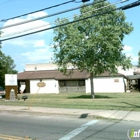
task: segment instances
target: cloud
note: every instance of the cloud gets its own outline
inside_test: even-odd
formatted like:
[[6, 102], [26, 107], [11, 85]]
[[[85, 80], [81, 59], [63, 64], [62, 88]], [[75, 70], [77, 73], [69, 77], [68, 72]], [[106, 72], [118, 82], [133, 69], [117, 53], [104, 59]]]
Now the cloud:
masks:
[[45, 41], [46, 40], [41, 39], [35, 40], [31, 39], [27, 39], [21, 38], [23, 39], [18, 39], [6, 42], [6, 44], [8, 44], [15, 45], [19, 47], [19, 46], [22, 47], [45, 47], [46, 46]]
[[124, 50], [122, 51], [129, 52], [133, 50], [133, 47], [125, 45], [123, 48]]
[[[50, 23], [46, 21], [42, 20], [38, 20], [24, 24], [18, 25], [11, 27], [3, 29], [2, 30], [3, 33], [2, 33], [1, 37], [3, 38], [12, 36], [19, 35], [32, 32], [41, 30], [46, 29], [50, 27], [51, 27]], [[38, 12], [30, 15], [29, 15], [25, 18], [17, 18], [9, 20], [6, 23], [5, 21], [4, 27], [10, 25], [20, 23], [20, 22], [24, 22], [28, 20], [42, 16], [44, 16], [48, 14], [45, 12]]]
[[134, 52], [133, 47], [126, 45], [122, 48], [125, 49], [123, 51], [127, 57], [131, 57], [131, 60], [132, 64], [136, 64], [137, 66], [138, 60], [138, 56], [134, 55]]
[[135, 62], [138, 62], [138, 56], [132, 56], [132, 60]]
[[45, 12], [43, 11], [39, 11], [41, 12], [38, 12], [31, 14], [28, 15], [28, 19], [31, 19], [41, 17], [49, 15]]
[[[39, 33], [26, 36], [9, 40], [5, 41], [2, 42], [2, 48], [5, 53], [11, 56], [15, 62], [17, 70], [20, 71], [21, 71], [24, 69], [24, 65], [28, 63], [43, 63], [50, 62], [53, 55], [53, 52], [50, 50], [52, 49], [49, 45], [53, 36], [53, 30], [49, 30], [46, 32], [39, 32]], [[43, 19], [41, 20], [39, 20], [25, 24], [8, 28], [3, 29], [2, 31], [4, 32], [2, 36], [3, 36], [3, 38], [8, 38], [8, 34], [13, 34], [14, 36], [17, 34], [13, 32], [21, 32], [25, 30], [29, 30], [31, 31], [26, 32], [27, 33], [31, 32], [32, 31], [37, 31], [41, 29], [45, 29], [51, 26], [49, 22]], [[4, 23], [4, 27], [5, 26], [21, 22], [35, 18], [43, 16], [45, 16], [48, 14], [45, 12], [39, 12], [27, 16], [11, 20], [8, 21]], [[32, 28], [38, 28], [32, 30]], [[37, 27], [42, 27], [40, 28]]]
[[33, 43], [35, 47], [41, 47], [45, 46], [45, 41], [43, 40], [37, 40]]
[[[37, 21], [26, 23], [28, 24], [23, 24], [21, 25], [8, 28], [2, 29], [2, 32], [1, 39], [11, 37], [11, 35], [14, 36], [20, 35], [28, 33], [35, 31], [39, 31], [40, 30], [49, 28], [51, 26], [49, 22], [42, 20], [37, 20]], [[19, 47], [41, 47], [46, 46], [45, 42], [46, 38], [44, 39], [45, 36], [49, 37], [48, 36], [47, 34], [46, 36], [46, 32], [38, 32], [40, 33], [29, 35], [31, 36], [26, 36], [5, 41], [3, 43], [4, 46], [9, 45], [13, 45]], [[47, 13], [43, 11], [39, 12], [36, 13], [32, 14], [31, 14], [23, 18], [16, 18], [8, 21], [4, 23], [4, 26], [6, 26], [21, 22], [32, 19], [47, 15]], [[47, 33], [51, 34], [50, 29]], [[27, 29], [27, 32], [23, 33], [23, 31], [26, 31]]]
[[47, 49], [50, 47], [45, 47], [47, 48], [35, 49], [34, 51], [30, 51], [25, 53], [20, 54], [25, 57], [26, 57], [27, 60], [32, 62], [45, 61], [51, 60], [51, 58], [53, 54], [54, 53], [49, 53], [51, 52]]
[[138, 62], [138, 56], [133, 55], [135, 54], [129, 53], [131, 54], [126, 54], [127, 57], [131, 57], [132, 58], [131, 62], [132, 60], [132, 64], [137, 64]]

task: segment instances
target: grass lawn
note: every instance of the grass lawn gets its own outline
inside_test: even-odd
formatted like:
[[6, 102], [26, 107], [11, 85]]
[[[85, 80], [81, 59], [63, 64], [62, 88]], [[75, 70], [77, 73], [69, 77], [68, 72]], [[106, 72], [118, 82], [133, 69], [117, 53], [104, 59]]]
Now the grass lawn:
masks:
[[21, 98], [23, 95], [27, 95], [28, 97], [29, 98], [25, 101], [21, 100], [17, 101], [5, 101], [5, 99], [0, 99], [0, 105], [6, 105], [25, 106], [32, 106], [43, 107], [62, 108], [69, 108], [88, 109], [92, 109], [115, 110], [127, 110], [140, 111], [140, 94], [139, 92], [137, 93], [96, 93], [96, 97], [95, 99], [91, 99], [91, 95], [90, 94], [80, 93], [74, 93], [48, 94], [20, 94], [17, 96]]

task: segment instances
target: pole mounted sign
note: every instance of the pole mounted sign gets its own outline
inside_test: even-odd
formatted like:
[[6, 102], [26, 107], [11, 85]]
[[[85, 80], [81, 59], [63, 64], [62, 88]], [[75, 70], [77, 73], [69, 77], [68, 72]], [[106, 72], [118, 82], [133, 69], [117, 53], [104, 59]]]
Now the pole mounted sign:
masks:
[[17, 74], [5, 74], [5, 83], [6, 95], [6, 99], [9, 100], [15, 100], [17, 96]]
[[17, 86], [17, 74], [6, 74], [5, 77], [5, 86]]

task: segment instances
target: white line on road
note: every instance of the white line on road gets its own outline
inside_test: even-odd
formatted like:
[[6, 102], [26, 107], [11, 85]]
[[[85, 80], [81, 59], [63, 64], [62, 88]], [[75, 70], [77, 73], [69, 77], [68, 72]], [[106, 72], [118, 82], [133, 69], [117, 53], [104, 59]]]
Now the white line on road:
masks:
[[63, 137], [58, 140], [69, 140], [77, 135], [83, 131], [90, 126], [98, 122], [98, 120], [94, 120], [90, 121], [82, 125], [78, 128], [67, 134]]

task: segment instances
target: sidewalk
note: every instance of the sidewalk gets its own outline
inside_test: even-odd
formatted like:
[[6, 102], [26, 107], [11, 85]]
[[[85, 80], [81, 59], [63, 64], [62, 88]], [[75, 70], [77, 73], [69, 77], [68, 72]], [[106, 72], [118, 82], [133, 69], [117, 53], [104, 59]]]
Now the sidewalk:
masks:
[[120, 120], [135, 121], [140, 121], [140, 112], [130, 111], [125, 111], [109, 110], [95, 110], [79, 109], [74, 109], [58, 108], [54, 108], [38, 107], [30, 107], [30, 108], [27, 106], [10, 106], [0, 105], [0, 111], [18, 112], [35, 113], [39, 113], [51, 115], [64, 115], [75, 116], [81, 118], [99, 118], [116, 119]]

